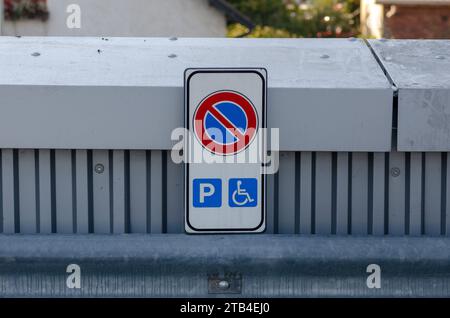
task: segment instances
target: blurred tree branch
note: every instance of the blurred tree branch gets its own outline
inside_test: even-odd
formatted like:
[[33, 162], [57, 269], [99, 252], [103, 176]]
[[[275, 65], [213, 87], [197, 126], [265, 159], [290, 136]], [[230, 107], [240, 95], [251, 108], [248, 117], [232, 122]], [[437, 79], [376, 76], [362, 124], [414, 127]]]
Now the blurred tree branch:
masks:
[[[359, 0], [227, 0], [230, 4], [247, 16], [257, 25], [254, 29], [248, 36], [251, 37], [347, 37], [359, 35]], [[245, 26], [235, 23], [230, 23], [229, 28], [229, 36], [238, 36], [246, 32]]]

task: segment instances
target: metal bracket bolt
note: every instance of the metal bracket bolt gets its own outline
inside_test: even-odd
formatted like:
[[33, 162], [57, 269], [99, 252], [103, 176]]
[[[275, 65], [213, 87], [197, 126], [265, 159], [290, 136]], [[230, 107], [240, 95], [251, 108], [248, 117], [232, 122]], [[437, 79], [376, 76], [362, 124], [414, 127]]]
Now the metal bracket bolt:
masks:
[[229, 282], [225, 280], [221, 280], [220, 282], [219, 280], [218, 287], [221, 289], [225, 290], [229, 288], [230, 286]]
[[396, 167], [392, 167], [390, 173], [391, 171], [391, 176], [393, 177], [397, 177], [399, 176], [401, 172], [400, 168]]
[[97, 174], [102, 174], [104, 171], [104, 165], [99, 163], [95, 165], [94, 169]]
[[225, 275], [221, 275], [217, 274], [208, 275], [208, 292], [211, 294], [240, 294], [242, 286], [242, 275], [235, 273], [226, 273]]

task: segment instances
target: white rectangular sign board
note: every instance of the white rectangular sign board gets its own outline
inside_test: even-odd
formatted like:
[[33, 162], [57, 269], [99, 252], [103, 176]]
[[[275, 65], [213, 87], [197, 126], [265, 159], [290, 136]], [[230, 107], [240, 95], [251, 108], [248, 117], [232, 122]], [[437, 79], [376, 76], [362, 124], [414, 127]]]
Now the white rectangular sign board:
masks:
[[185, 143], [185, 228], [188, 233], [257, 233], [265, 231], [265, 193], [266, 189], [264, 169], [265, 145], [267, 73], [265, 69], [187, 69], [185, 73], [185, 126], [186, 130]]

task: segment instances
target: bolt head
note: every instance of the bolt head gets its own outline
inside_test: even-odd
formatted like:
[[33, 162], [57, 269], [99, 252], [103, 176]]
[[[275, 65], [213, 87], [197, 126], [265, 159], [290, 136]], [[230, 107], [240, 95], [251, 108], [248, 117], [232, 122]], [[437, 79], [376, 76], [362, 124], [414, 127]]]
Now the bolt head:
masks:
[[401, 172], [400, 168], [396, 167], [392, 167], [394, 168], [391, 168], [391, 176], [394, 177], [398, 177], [401, 173]]
[[228, 289], [230, 286], [229, 282], [225, 280], [222, 280], [218, 282], [218, 287], [221, 289]]
[[94, 168], [95, 172], [98, 174], [100, 174], [104, 172], [104, 165], [99, 163], [100, 164], [96, 164]]

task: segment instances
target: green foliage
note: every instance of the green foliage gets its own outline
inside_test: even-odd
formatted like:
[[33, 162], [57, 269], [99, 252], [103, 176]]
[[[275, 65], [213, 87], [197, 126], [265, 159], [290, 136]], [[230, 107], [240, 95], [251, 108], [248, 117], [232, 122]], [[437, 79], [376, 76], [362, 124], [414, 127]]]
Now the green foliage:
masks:
[[[228, 0], [229, 3], [233, 5], [241, 12], [250, 18], [258, 26], [247, 36], [252, 37], [346, 37], [359, 35], [359, 0]], [[229, 29], [229, 36], [239, 36], [249, 31], [242, 25], [230, 24]]]
[[[258, 38], [285, 38], [298, 37], [292, 34], [285, 30], [272, 27], [268, 26], [263, 26], [259, 25], [249, 34], [245, 37]], [[239, 37], [245, 34], [249, 31], [246, 27], [240, 24], [236, 23], [237, 24], [230, 24], [228, 27], [228, 37]]]
[[23, 19], [40, 19], [45, 22], [49, 17], [49, 13], [47, 9], [47, 5], [46, 0], [0, 0], [0, 1], [4, 1], [4, 16], [5, 20], [14, 20], [12, 21]]

